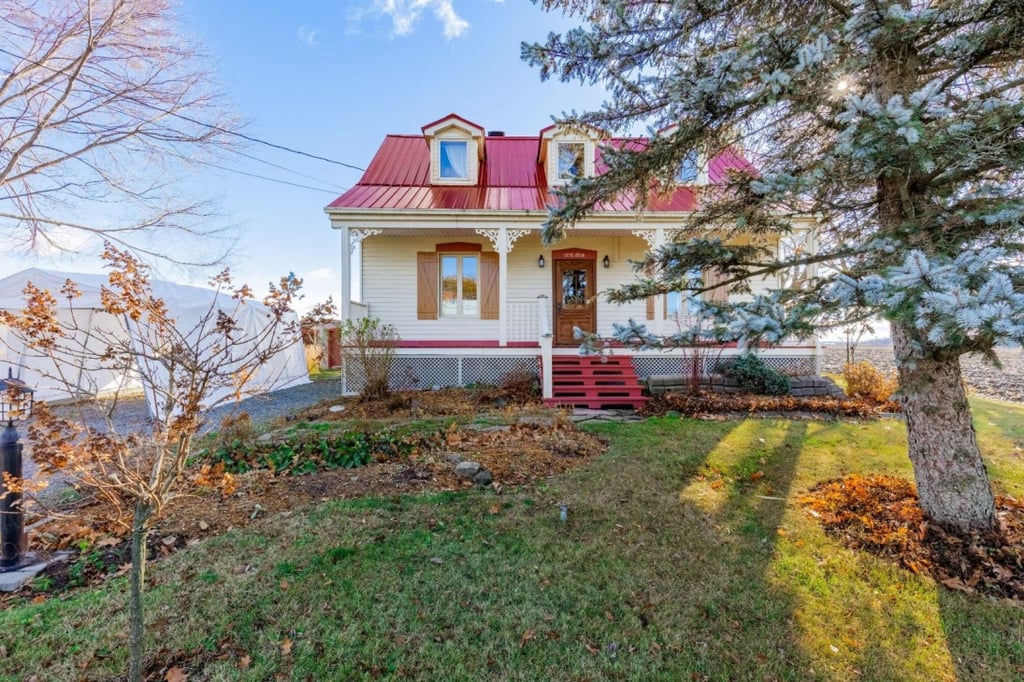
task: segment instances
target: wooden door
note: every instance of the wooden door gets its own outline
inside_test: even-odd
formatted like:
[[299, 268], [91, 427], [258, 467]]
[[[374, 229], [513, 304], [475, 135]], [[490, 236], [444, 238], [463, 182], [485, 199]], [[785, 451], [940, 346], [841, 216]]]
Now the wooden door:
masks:
[[572, 345], [580, 343], [573, 337], [573, 328], [578, 327], [585, 331], [592, 332], [596, 331], [596, 303], [595, 260], [556, 260], [553, 267], [554, 283], [554, 319], [555, 345]]

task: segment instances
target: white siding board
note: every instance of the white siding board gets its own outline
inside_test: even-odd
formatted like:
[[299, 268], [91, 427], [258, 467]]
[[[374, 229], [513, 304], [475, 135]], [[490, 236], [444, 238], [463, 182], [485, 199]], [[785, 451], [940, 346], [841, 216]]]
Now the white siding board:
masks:
[[[369, 314], [396, 325], [402, 339], [431, 341], [464, 339], [471, 340], [496, 340], [498, 336], [498, 320], [460, 319], [418, 320], [416, 314], [416, 252], [434, 251], [438, 243], [457, 241], [480, 244], [484, 251], [492, 251], [491, 242], [479, 237], [389, 237], [381, 234], [362, 241], [362, 300], [369, 305]], [[641, 260], [647, 250], [646, 241], [636, 237], [581, 238], [570, 236], [553, 247], [557, 249], [582, 248], [597, 251], [596, 284], [600, 294], [597, 307], [598, 331], [601, 335], [611, 335], [614, 323], [624, 323], [630, 318], [646, 323], [646, 302], [642, 300], [619, 305], [607, 301], [606, 290], [637, 280], [637, 275], [631, 262]], [[528, 235], [517, 240], [508, 256], [508, 299], [512, 301], [536, 300], [539, 295], [548, 296], [548, 311], [553, 307], [553, 265], [552, 248], [543, 248], [537, 235]], [[754, 293], [762, 293], [778, 285], [774, 277], [751, 282]], [[606, 254], [612, 261], [607, 270], [601, 263]], [[544, 254], [545, 268], [537, 267], [537, 258]]]

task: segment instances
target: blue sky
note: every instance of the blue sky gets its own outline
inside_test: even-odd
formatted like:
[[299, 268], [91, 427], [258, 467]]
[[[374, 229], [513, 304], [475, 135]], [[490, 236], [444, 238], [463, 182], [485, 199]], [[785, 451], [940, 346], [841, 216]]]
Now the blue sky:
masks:
[[[528, 0], [374, 0], [274, 2], [183, 0], [184, 30], [199, 40], [210, 54], [222, 88], [238, 115], [247, 122], [247, 135], [365, 168], [387, 133], [418, 133], [421, 126], [453, 111], [491, 130], [503, 130], [510, 134], [535, 134], [561, 111], [597, 107], [603, 98], [599, 90], [554, 82], [541, 83], [538, 72], [520, 60], [520, 41], [541, 41], [549, 32], [570, 26], [561, 14], [548, 14]], [[240, 150], [263, 161], [232, 155], [220, 163], [235, 172], [204, 168], [198, 180], [219, 199], [222, 224], [233, 226], [239, 242], [228, 261], [237, 278], [262, 291], [267, 283], [292, 270], [306, 281], [306, 306], [340, 292], [340, 238], [330, 226], [322, 207], [358, 180], [360, 172], [251, 144]], [[64, 258], [59, 261], [0, 260], [0, 276], [32, 264], [74, 271], [98, 271], [98, 263], [85, 259]], [[333, 191], [321, 192], [252, 178], [239, 171]], [[203, 283], [204, 274], [166, 273], [169, 278]]]

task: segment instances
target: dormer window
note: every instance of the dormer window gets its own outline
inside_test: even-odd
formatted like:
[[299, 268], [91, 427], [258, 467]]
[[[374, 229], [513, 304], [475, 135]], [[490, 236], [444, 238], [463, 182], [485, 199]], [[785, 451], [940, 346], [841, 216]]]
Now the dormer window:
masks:
[[686, 154], [682, 160], [676, 174], [675, 181], [681, 184], [695, 184], [699, 182], [699, 174], [698, 155], [695, 150]]
[[481, 127], [455, 114], [449, 115], [423, 127], [424, 136], [430, 148], [430, 170], [431, 184], [440, 185], [477, 185], [480, 165], [485, 155], [485, 132]]
[[557, 178], [562, 181], [570, 181], [576, 178], [584, 176], [586, 171], [585, 160], [586, 145], [582, 142], [557, 142]]
[[550, 186], [566, 184], [579, 178], [592, 177], [596, 174], [595, 165], [597, 141], [603, 137], [603, 132], [588, 126], [565, 128], [554, 125], [542, 130], [540, 136], [540, 147], [538, 151], [538, 161], [543, 167]]
[[439, 174], [442, 179], [466, 180], [469, 176], [469, 170], [468, 161], [469, 157], [468, 146], [468, 141], [439, 140]]

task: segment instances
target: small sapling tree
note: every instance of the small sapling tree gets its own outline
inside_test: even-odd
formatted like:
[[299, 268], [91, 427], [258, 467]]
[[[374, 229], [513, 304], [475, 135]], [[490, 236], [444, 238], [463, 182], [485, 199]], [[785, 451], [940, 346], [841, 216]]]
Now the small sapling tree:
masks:
[[59, 304], [55, 293], [29, 284], [25, 289], [26, 304], [20, 314], [0, 312], [0, 323], [10, 327], [19, 352], [32, 357], [35, 368], [46, 358], [46, 378], [62, 381], [71, 396], [77, 391], [72, 379], [82, 367], [103, 367], [126, 383], [133, 377], [140, 380], [153, 413], [151, 427], [144, 432], [123, 433], [118, 430], [113, 413], [118, 396], [104, 402], [106, 424], [97, 424], [95, 418], [63, 418], [41, 405], [29, 430], [34, 459], [44, 473], [59, 473], [91, 490], [110, 505], [112, 521], [123, 523], [131, 536], [130, 602], [130, 681], [142, 680], [144, 623], [142, 591], [145, 583], [146, 543], [149, 530], [168, 505], [197, 485], [217, 485], [230, 490], [233, 481], [220, 469], [207, 467], [193, 474], [186, 469], [194, 440], [209, 408], [265, 390], [270, 360], [299, 340], [290, 306], [302, 282], [293, 277], [283, 278], [263, 300], [266, 318], [257, 325], [243, 325], [239, 322], [252, 306], [252, 293], [247, 286], [234, 286], [227, 270], [211, 281], [218, 295], [195, 317], [187, 321], [173, 318], [166, 302], [153, 293], [146, 266], [132, 256], [108, 245], [104, 255], [109, 271], [109, 285], [102, 288], [102, 309], [117, 321], [117, 329], [89, 326], [90, 314], [74, 306], [81, 293], [69, 279], [58, 294], [67, 302]]

